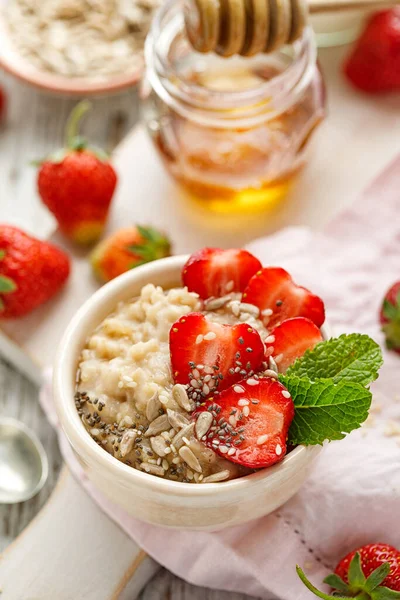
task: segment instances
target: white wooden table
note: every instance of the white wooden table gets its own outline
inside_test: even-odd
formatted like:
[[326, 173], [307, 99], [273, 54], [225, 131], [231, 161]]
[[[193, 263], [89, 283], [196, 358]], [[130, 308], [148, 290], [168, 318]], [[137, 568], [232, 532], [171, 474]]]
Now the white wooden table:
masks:
[[[0, 198], [1, 216], [30, 229], [45, 231], [51, 229], [52, 220], [47, 211], [40, 205], [35, 192], [35, 169], [28, 164], [32, 159], [40, 157], [62, 144], [64, 124], [68, 114], [75, 101], [63, 98], [50, 97], [18, 83], [0, 74], [0, 84], [5, 85], [9, 96], [9, 112], [6, 126], [0, 130]], [[49, 479], [40, 494], [28, 502], [12, 506], [0, 505], [0, 553], [21, 532], [46, 502], [57, 480], [62, 464], [55, 433], [47, 421], [38, 403], [38, 388], [9, 365], [0, 360], [0, 414], [18, 418], [34, 429], [42, 441], [49, 458]], [[137, 120], [138, 110], [136, 91], [130, 91], [121, 95], [96, 99], [93, 103], [93, 112], [88, 116], [85, 130], [94, 142], [111, 151]], [[214, 600], [228, 598], [235, 600], [244, 600], [244, 596], [201, 589], [187, 584], [162, 569], [141, 593], [141, 600], [150, 600], [168, 598], [176, 600]]]

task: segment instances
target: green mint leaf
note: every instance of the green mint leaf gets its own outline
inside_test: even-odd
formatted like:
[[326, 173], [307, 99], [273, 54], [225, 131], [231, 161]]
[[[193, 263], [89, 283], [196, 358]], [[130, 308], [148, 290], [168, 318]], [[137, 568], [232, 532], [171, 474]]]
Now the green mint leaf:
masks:
[[1, 275], [0, 276], [0, 293], [6, 294], [9, 293], [14, 292], [17, 288], [16, 284], [15, 283], [11, 278]]
[[319, 343], [314, 349], [309, 350], [288, 369], [287, 374], [315, 381], [319, 379], [332, 379], [333, 383], [344, 381], [358, 383], [364, 386], [368, 385], [378, 377], [378, 372], [383, 363], [382, 353], [379, 345], [367, 335], [354, 333], [348, 335], [344, 334], [337, 338], [333, 338], [327, 341]]
[[301, 444], [308, 445], [322, 444], [326, 440], [330, 441], [343, 439], [346, 434], [360, 427], [367, 418], [372, 398], [371, 392], [359, 384], [348, 381], [342, 381], [336, 384], [330, 379], [313, 382], [308, 379], [287, 374], [279, 376], [279, 380], [286, 386], [292, 397], [295, 407], [295, 416], [289, 431], [288, 442], [293, 445]]

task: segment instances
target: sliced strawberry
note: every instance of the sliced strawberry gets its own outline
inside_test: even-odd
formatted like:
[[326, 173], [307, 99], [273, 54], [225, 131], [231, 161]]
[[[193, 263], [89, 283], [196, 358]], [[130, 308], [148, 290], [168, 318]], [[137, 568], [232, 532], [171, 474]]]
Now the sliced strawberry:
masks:
[[243, 302], [253, 304], [259, 307], [264, 324], [270, 328], [274, 327], [286, 319], [301, 316], [308, 318], [320, 327], [325, 319], [325, 313], [323, 301], [318, 297], [305, 288], [295, 284], [289, 273], [282, 268], [276, 267], [269, 267], [263, 269], [253, 276], [243, 294]]
[[175, 383], [189, 384], [188, 393], [195, 401], [201, 401], [209, 395], [227, 388], [234, 383], [252, 374], [260, 369], [264, 360], [264, 345], [257, 331], [245, 323], [232, 326], [215, 323], [209, 320], [202, 313], [190, 313], [177, 321], [170, 330], [170, 350], [173, 375]]
[[240, 249], [225, 250], [217, 248], [205, 248], [193, 253], [183, 268], [182, 276], [184, 285], [188, 287], [189, 291], [198, 293], [201, 298], [206, 299], [210, 297], [219, 297], [231, 292], [243, 292], [251, 277], [262, 268], [260, 261], [247, 251]]
[[313, 348], [320, 342], [324, 340], [319, 329], [313, 322], [306, 318], [302, 317], [295, 317], [297, 318], [287, 319], [271, 331], [271, 334], [265, 339], [266, 349], [266, 356], [272, 356], [275, 360], [278, 366], [280, 372], [285, 373], [288, 368], [309, 349]]
[[217, 425], [212, 427], [201, 439], [207, 446], [228, 460], [253, 469], [268, 467], [282, 460], [286, 453], [286, 442], [289, 428], [294, 416], [294, 405], [289, 393], [285, 387], [275, 379], [263, 377], [258, 379], [252, 378], [240, 382], [223, 392], [209, 403], [207, 408], [197, 411], [195, 418], [201, 412], [207, 410], [212, 413]]

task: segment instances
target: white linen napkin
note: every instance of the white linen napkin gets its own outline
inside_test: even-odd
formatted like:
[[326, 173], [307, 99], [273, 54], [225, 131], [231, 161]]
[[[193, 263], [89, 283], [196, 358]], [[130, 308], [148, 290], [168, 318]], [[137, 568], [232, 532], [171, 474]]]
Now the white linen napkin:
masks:
[[[389, 437], [386, 429], [389, 421], [400, 419], [399, 356], [385, 351], [385, 363], [378, 381], [373, 385], [374, 397], [373, 421], [341, 441], [327, 445], [306, 483], [295, 497], [272, 515], [234, 528], [215, 533], [168, 531], [133, 519], [98, 493], [88, 481], [70, 449], [63, 433], [59, 430], [61, 448], [67, 464], [97, 503], [143, 548], [161, 564], [179, 576], [197, 585], [245, 593], [270, 600], [273, 596], [285, 600], [307, 600], [312, 596], [296, 576], [295, 563], [302, 565], [312, 580], [318, 584], [332, 570], [341, 556], [360, 545], [370, 542], [385, 542], [398, 546], [400, 534], [400, 437]], [[384, 345], [378, 319], [379, 309], [385, 291], [400, 275], [400, 156], [368, 189], [356, 203], [334, 220], [323, 233], [314, 233], [304, 228], [290, 228], [269, 237], [255, 241], [249, 247], [265, 265], [271, 264], [286, 267], [299, 284], [309, 287], [325, 299], [328, 320], [336, 334], [355, 331], [366, 333]], [[50, 384], [42, 389], [41, 402], [51, 422], [58, 427], [52, 403]]]

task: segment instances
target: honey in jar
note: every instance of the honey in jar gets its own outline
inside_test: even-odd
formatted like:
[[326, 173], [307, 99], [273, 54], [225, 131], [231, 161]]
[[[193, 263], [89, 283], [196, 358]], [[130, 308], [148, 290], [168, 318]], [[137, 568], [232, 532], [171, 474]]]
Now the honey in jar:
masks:
[[312, 133], [324, 115], [324, 89], [321, 75], [316, 64], [316, 51], [311, 31], [307, 27], [298, 41], [269, 54], [258, 54], [250, 58], [239, 57], [225, 58], [212, 54], [201, 54], [194, 51], [187, 39], [181, 5], [174, 0], [162, 7], [155, 20], [147, 41], [146, 51], [147, 73], [142, 89], [144, 117], [149, 131], [168, 170], [190, 197], [217, 212], [251, 211], [275, 204], [285, 196], [305, 163], [307, 143]]

